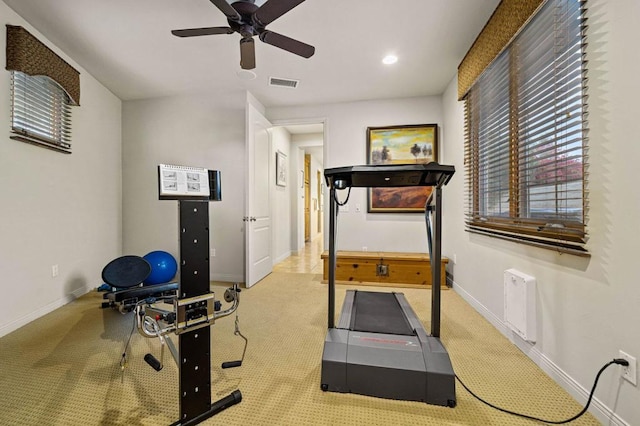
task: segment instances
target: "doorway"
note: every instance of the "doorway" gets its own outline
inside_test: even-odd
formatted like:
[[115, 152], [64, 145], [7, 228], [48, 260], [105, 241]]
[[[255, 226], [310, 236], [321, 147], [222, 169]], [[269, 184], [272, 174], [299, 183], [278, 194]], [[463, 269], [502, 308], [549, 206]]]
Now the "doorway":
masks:
[[[286, 130], [289, 136], [288, 155], [290, 175], [290, 212], [287, 222], [288, 228], [286, 232], [290, 238], [288, 255], [294, 255], [300, 252], [305, 248], [305, 244], [322, 238], [322, 231], [324, 227], [322, 209], [326, 204], [322, 199], [326, 192], [322, 190], [320, 182], [324, 174], [324, 119], [316, 119], [302, 123], [274, 122], [275, 126]], [[274, 258], [275, 264], [283, 259], [283, 253], [279, 252]], [[282, 215], [274, 215], [274, 220], [281, 221]]]

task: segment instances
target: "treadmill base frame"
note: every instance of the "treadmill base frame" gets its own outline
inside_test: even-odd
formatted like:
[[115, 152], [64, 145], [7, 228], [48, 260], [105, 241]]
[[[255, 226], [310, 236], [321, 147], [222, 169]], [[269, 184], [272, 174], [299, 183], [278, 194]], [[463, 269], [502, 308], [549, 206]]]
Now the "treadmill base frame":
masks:
[[329, 329], [325, 341], [322, 360], [321, 389], [327, 391], [359, 394], [390, 399], [425, 402], [429, 404], [452, 407], [456, 406], [455, 385], [455, 376], [448, 353], [438, 338], [428, 335], [402, 293], [395, 293], [396, 298], [407, 320], [414, 331], [414, 335], [402, 335], [350, 330], [349, 326], [354, 306], [355, 291], [348, 289], [338, 327]]

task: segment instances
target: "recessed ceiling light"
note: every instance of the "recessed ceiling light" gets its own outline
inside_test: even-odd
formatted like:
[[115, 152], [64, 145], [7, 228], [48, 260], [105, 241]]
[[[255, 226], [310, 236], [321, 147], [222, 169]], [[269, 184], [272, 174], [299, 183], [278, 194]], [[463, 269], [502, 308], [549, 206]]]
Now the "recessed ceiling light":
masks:
[[388, 55], [384, 57], [382, 61], [383, 63], [388, 65], [396, 63], [398, 61], [398, 57], [394, 55]]

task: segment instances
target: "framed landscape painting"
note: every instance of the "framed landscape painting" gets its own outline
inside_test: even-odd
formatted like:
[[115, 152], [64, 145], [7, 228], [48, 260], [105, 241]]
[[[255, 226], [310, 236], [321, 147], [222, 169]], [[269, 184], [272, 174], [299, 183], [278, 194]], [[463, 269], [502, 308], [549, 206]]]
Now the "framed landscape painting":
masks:
[[[437, 160], [437, 124], [426, 124], [422, 125], [410, 125], [379, 127], [367, 127], [367, 164], [373, 165], [384, 164], [424, 164]], [[424, 212], [425, 203], [431, 192], [431, 187], [400, 187], [396, 188], [368, 188], [368, 212], [373, 213], [408, 212]]]

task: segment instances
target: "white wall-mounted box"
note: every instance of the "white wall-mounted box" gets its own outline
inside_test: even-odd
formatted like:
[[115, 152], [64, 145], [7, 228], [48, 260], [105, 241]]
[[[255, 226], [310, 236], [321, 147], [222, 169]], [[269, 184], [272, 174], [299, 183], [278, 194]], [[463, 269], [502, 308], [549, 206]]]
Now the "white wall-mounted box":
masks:
[[536, 281], [534, 277], [525, 274], [515, 269], [504, 270], [504, 319], [506, 324], [510, 328], [524, 339], [531, 342], [536, 342], [536, 330], [537, 326], [536, 313]]

